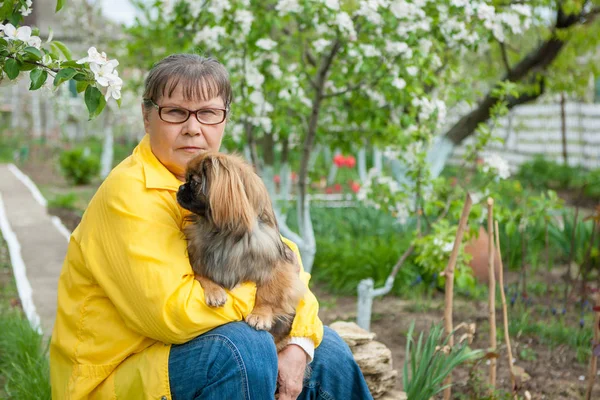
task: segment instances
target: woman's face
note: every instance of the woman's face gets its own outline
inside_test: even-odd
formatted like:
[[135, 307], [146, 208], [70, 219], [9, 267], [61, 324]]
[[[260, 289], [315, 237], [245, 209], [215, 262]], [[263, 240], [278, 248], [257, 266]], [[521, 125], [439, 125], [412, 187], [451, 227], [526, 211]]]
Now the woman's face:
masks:
[[[199, 122], [195, 116], [191, 115], [185, 123], [176, 124], [165, 122], [159, 116], [158, 110], [155, 106], [145, 110], [142, 105], [143, 110], [145, 130], [149, 134], [152, 151], [160, 162], [181, 181], [185, 181], [185, 172], [188, 161], [201, 152], [210, 150], [215, 151], [219, 150], [224, 132], [226, 121], [216, 125], [205, 125]], [[205, 101], [186, 101], [183, 95], [182, 86], [177, 86], [170, 97], [165, 96], [155, 102], [162, 107], [179, 107], [191, 110], [196, 110], [204, 108], [225, 108], [222, 97], [218, 97]]]

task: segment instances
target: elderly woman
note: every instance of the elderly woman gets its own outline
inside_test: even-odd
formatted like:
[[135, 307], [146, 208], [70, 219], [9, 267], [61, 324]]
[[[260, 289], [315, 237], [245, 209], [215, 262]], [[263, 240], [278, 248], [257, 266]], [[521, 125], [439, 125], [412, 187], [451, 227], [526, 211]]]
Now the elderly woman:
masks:
[[[193, 55], [172, 55], [155, 64], [146, 80], [142, 108], [146, 134], [131, 156], [114, 169], [98, 190], [78, 227], [72, 234], [58, 287], [58, 309], [50, 350], [52, 394], [54, 399], [257, 399], [272, 399], [278, 386], [279, 399], [370, 399], [371, 395], [349, 349], [338, 336], [319, 321], [317, 300], [309, 290], [298, 306], [291, 333], [291, 343], [278, 354], [270, 333], [254, 330], [242, 321], [252, 311], [256, 287], [250, 282], [230, 291], [225, 307], [213, 308], [206, 305], [201, 285], [195, 278], [189, 263], [182, 227], [186, 213], [176, 202], [176, 191], [183, 181], [187, 162], [201, 151], [220, 149], [232, 96], [228, 74], [218, 61]], [[310, 276], [302, 270], [302, 279], [307, 285]], [[298, 256], [294, 242], [285, 241]]]

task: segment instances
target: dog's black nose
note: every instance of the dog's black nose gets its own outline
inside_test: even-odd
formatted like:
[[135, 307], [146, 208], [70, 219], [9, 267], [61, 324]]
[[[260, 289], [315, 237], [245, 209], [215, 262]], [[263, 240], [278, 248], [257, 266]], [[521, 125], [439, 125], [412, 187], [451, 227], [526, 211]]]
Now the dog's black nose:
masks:
[[185, 184], [182, 185], [181, 184], [178, 190], [178, 192], [182, 192], [184, 190]]

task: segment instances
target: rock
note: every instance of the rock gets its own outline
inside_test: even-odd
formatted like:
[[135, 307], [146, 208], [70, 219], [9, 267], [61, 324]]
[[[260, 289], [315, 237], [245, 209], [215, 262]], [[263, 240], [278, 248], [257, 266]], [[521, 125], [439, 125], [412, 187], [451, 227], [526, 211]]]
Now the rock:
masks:
[[385, 394], [381, 397], [380, 396], [379, 400], [406, 400], [408, 399], [406, 394], [407, 393], [395, 390], [394, 391], [390, 391]]
[[[474, 238], [465, 245], [464, 252], [473, 256], [468, 265], [472, 268], [474, 277], [481, 283], [489, 283], [488, 258], [488, 250], [489, 236], [486, 230], [482, 227], [480, 227], [478, 237]], [[500, 265], [497, 253], [494, 259], [494, 265], [496, 278], [498, 277]]]
[[361, 328], [357, 324], [353, 322], [338, 321], [331, 324], [330, 328], [336, 331], [340, 336], [348, 345], [351, 348], [367, 343], [373, 340], [376, 335]]
[[355, 359], [364, 375], [368, 375], [381, 374], [391, 370], [392, 369], [391, 352], [386, 346], [381, 343], [376, 341], [357, 346], [353, 350], [353, 354]]
[[391, 351], [383, 344], [373, 340], [376, 335], [361, 328], [356, 323], [350, 322], [338, 321], [331, 324], [330, 327], [338, 333], [349, 346], [358, 365], [362, 371], [370, 391], [375, 399], [395, 400], [406, 399], [406, 397], [401, 397], [398, 392], [389, 392], [394, 388], [398, 372], [392, 368], [392, 364]]
[[381, 374], [373, 375], [365, 375], [365, 379], [370, 391], [374, 398], [379, 398], [394, 388], [396, 379], [398, 374], [396, 370], [390, 370]]

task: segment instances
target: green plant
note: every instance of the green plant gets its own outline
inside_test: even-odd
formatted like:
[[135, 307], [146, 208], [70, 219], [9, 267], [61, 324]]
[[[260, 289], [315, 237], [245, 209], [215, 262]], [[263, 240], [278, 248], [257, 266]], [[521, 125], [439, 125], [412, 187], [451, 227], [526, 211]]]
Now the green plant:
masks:
[[[561, 215], [561, 220], [550, 224], [549, 229], [549, 233], [553, 247], [559, 250], [559, 255], [561, 256], [561, 260], [566, 261], [569, 259], [579, 265], [582, 263], [591, 239], [593, 223], [591, 221], [585, 222], [582, 217], [580, 214], [575, 222], [575, 212], [571, 210], [564, 210]], [[575, 235], [573, 239], [573, 232]]]
[[[311, 213], [317, 244], [317, 251], [312, 272], [313, 279], [326, 285], [327, 289], [335, 294], [355, 295], [357, 286], [361, 279], [373, 278], [377, 287], [383, 285], [392, 268], [404, 250], [408, 248], [413, 235], [411, 226], [404, 227], [396, 223], [394, 219], [381, 211], [365, 207], [327, 208], [312, 206]], [[408, 286], [420, 275], [412, 257], [408, 259], [395, 281], [394, 294], [406, 294]], [[295, 212], [290, 212], [288, 216], [288, 224], [293, 230], [298, 226]]]
[[[575, 350], [578, 362], [583, 363], [587, 362], [591, 354], [590, 343], [593, 337], [592, 330], [580, 326], [575, 323], [569, 323], [565, 316], [553, 316], [545, 317], [533, 316], [534, 311], [530, 310], [526, 311], [519, 310], [511, 314], [509, 329], [510, 337], [531, 337], [540, 343], [547, 345], [552, 349], [560, 345], [566, 345]], [[593, 315], [589, 314], [584, 317], [584, 326], [590, 327], [593, 323]], [[503, 329], [498, 329], [497, 334], [499, 340], [504, 340], [504, 334]]]
[[0, 398], [15, 399], [50, 399], [49, 369], [47, 355], [47, 346], [41, 334], [33, 329], [19, 308], [14, 307], [12, 303], [18, 295], [15, 283], [12, 277], [10, 261], [6, 244], [0, 233], [0, 372]]
[[519, 353], [519, 357], [523, 360], [528, 361], [536, 361], [537, 359], [537, 352], [533, 349], [528, 347], [524, 347]]
[[78, 196], [72, 192], [60, 195], [57, 195], [48, 201], [48, 208], [64, 208], [73, 210], [77, 209], [76, 204], [78, 200]]
[[61, 170], [66, 179], [76, 185], [88, 184], [100, 171], [100, 163], [98, 158], [87, 150], [80, 148], [76, 148], [76, 149], [64, 151], [60, 156], [59, 162], [60, 164]]
[[4, 388], [9, 398], [20, 399], [51, 399], [51, 394], [49, 377], [48, 346], [42, 335], [32, 328], [20, 310], [13, 309], [0, 314], [0, 354], [0, 373], [6, 381]]
[[413, 321], [407, 334], [406, 357], [403, 369], [403, 386], [409, 400], [428, 400], [445, 389], [443, 385], [444, 379], [457, 367], [466, 362], [475, 360], [484, 353], [480, 350], [471, 350], [466, 343], [459, 344], [451, 348], [447, 347], [450, 336], [444, 338], [442, 325], [432, 325], [426, 339], [423, 341], [423, 332], [421, 332], [416, 344], [413, 337], [414, 327]]

